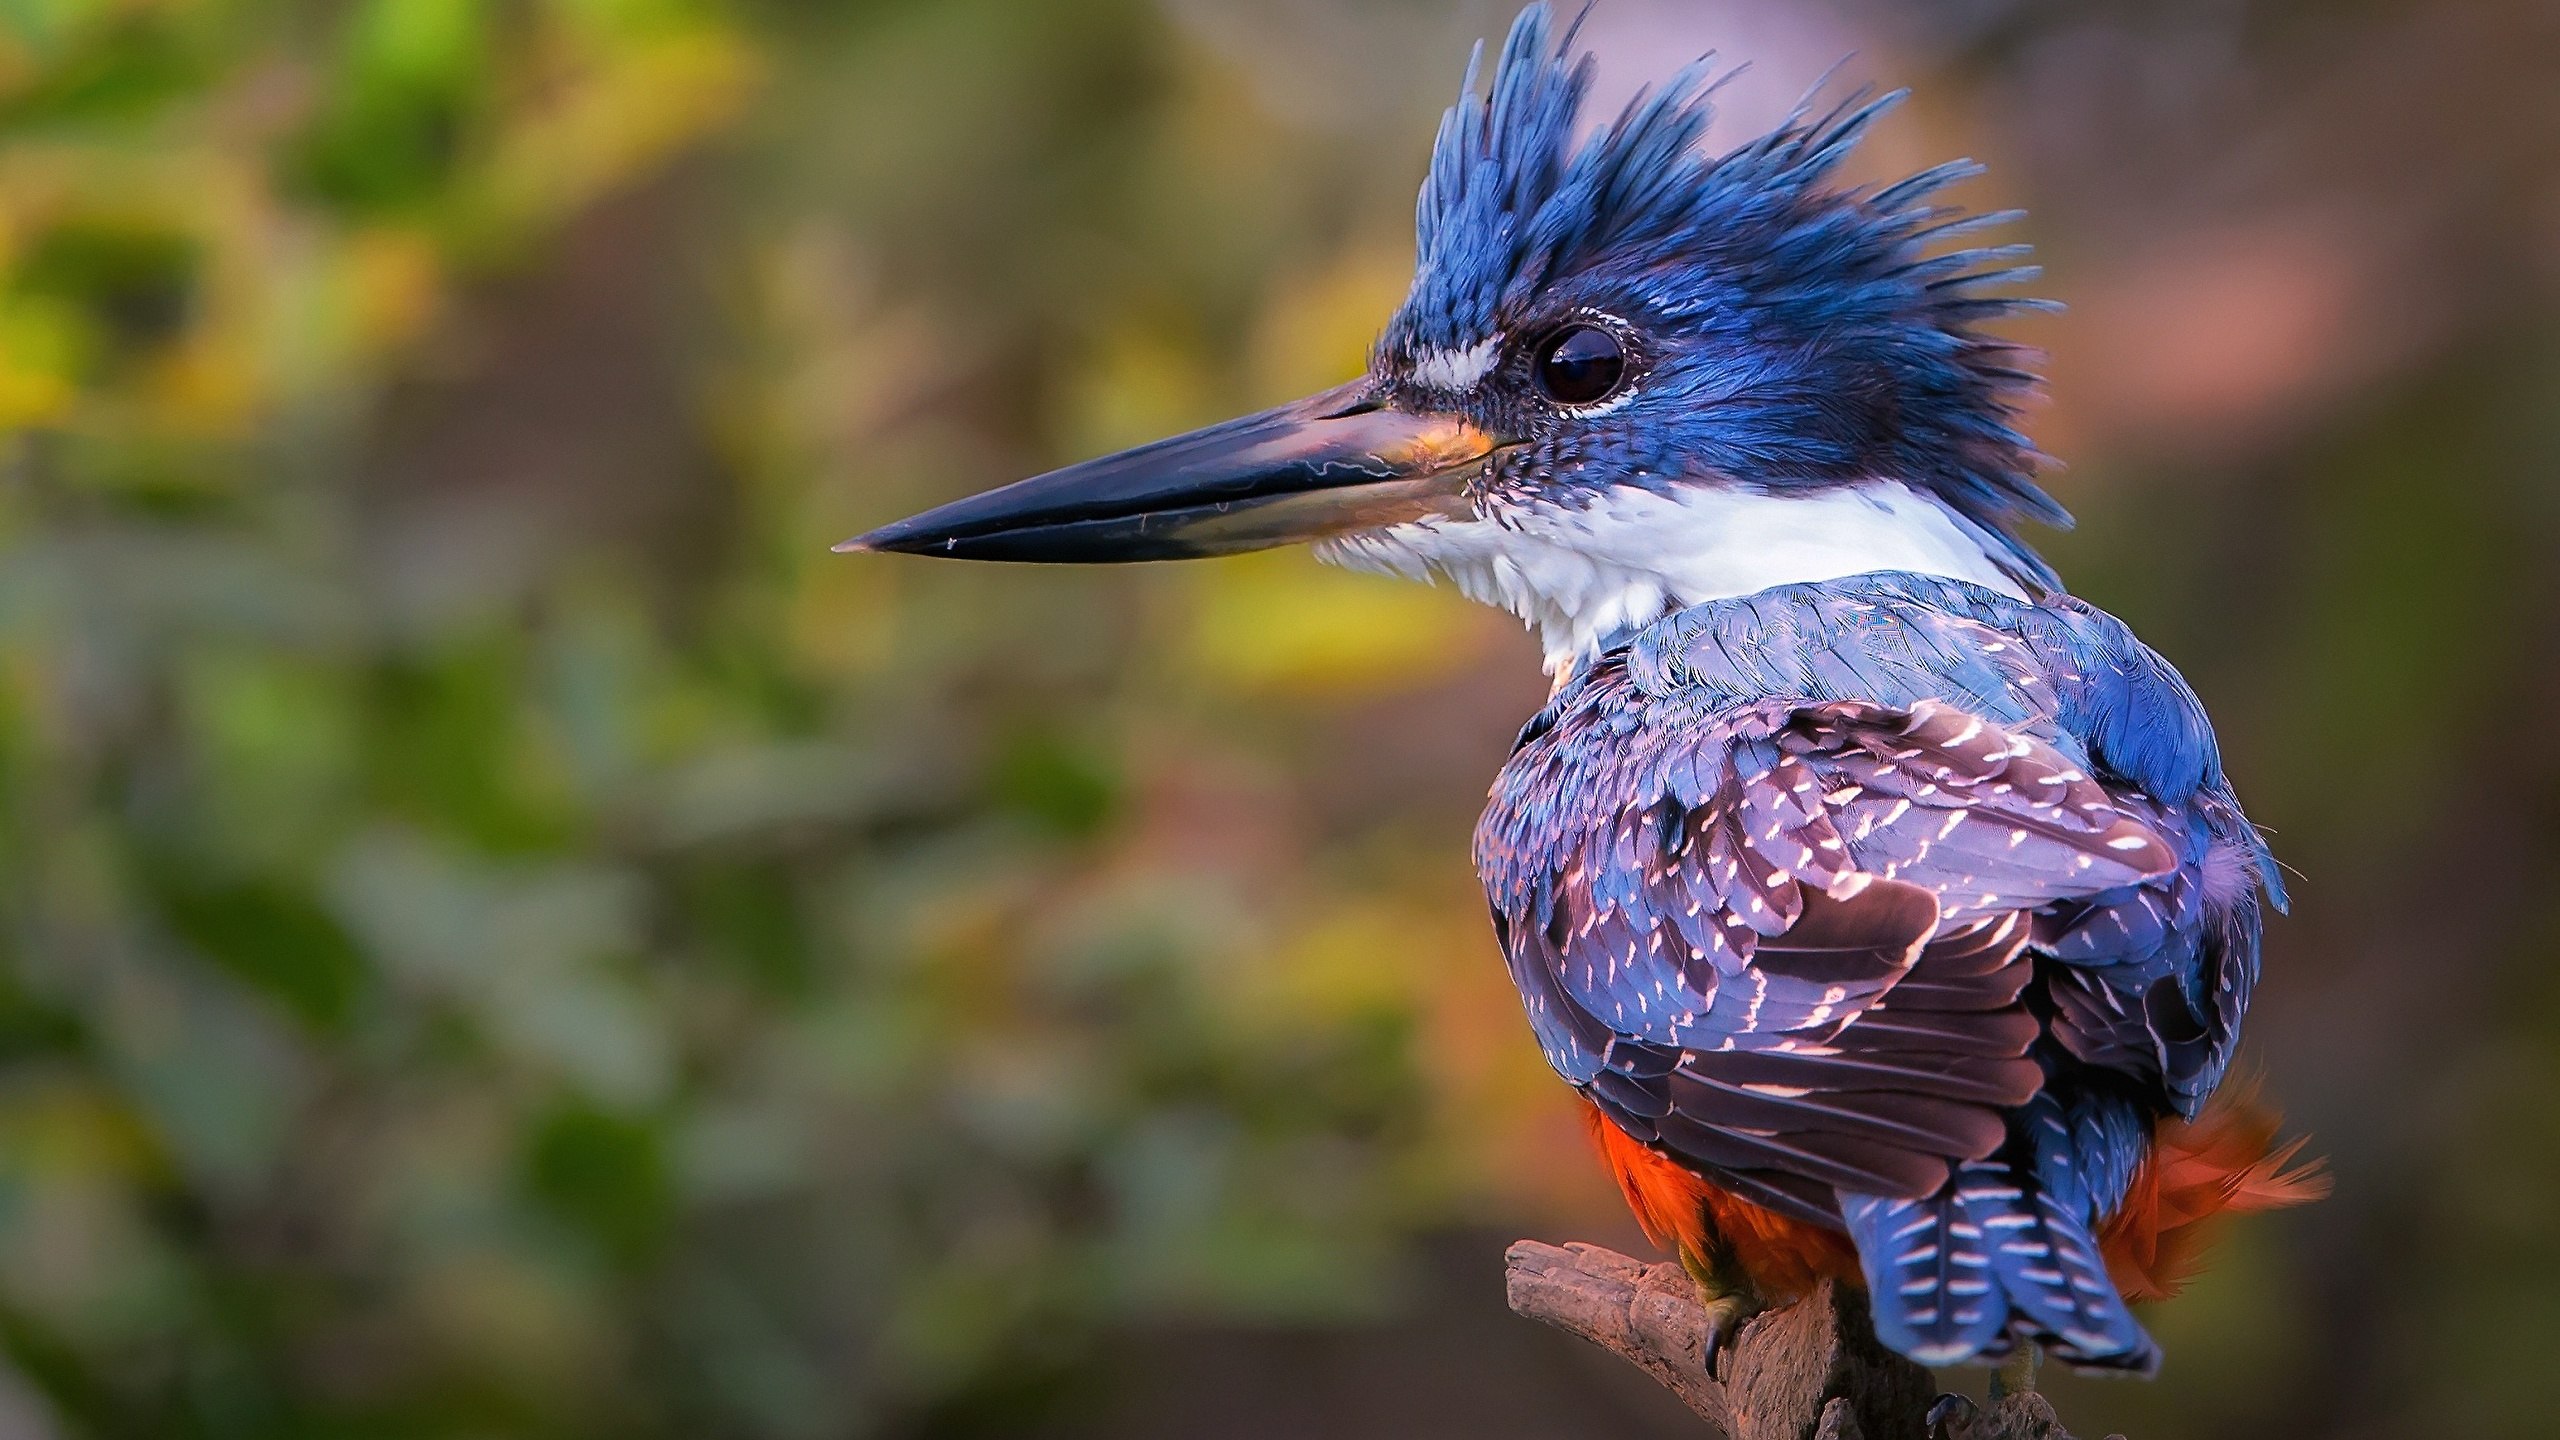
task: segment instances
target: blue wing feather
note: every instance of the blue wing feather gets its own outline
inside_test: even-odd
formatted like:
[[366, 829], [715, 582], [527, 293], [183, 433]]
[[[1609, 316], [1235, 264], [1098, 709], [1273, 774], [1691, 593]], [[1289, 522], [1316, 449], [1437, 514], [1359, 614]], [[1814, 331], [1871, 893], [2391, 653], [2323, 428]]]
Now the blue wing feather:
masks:
[[2270, 862], [2224, 784], [2209, 728], [2185, 683], [2110, 617], [2065, 596], [2030, 603], [1954, 581], [1879, 574], [1711, 603], [1665, 618], [1578, 672], [1525, 731], [1478, 832], [1478, 857], [1515, 979], [1551, 1062], [1625, 1129], [1761, 1202], [1850, 1231], [1876, 1290], [1879, 1333], [1919, 1358], [1990, 1354], [2017, 1326], [2083, 1363], [2142, 1369], [2158, 1354], [2106, 1279], [2092, 1234], [2146, 1146], [2150, 1114], [2195, 1111], [2226, 1069], [2257, 968], [2257, 906]]

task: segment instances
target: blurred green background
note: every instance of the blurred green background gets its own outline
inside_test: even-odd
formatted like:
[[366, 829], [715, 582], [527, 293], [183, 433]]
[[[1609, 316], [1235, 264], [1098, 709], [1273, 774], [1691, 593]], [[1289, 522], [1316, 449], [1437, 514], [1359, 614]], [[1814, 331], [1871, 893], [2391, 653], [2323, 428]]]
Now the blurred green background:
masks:
[[[1501, 1312], [1498, 1250], [1516, 1233], [1638, 1245], [1517, 1015], [1465, 857], [1481, 790], [1543, 687], [1526, 637], [1445, 593], [1324, 571], [1297, 553], [1150, 570], [1058, 572], [829, 555], [829, 542], [945, 497], [1346, 378], [1404, 285], [1413, 188], [1469, 41], [1508, 20], [1508, 5], [1291, 0], [7, 0], [0, 46], [0, 1437], [1679, 1436], [1695, 1428], [1630, 1370]], [[2171, 1359], [2157, 1385], [2056, 1383], [2075, 1429], [2173, 1436], [2548, 1435], [2560, 1385], [2560, 759], [2539, 737], [2560, 679], [2560, 9], [2542, 0], [1602, 0], [1589, 26], [1612, 98], [1703, 48], [1754, 66], [1728, 93], [1728, 140], [1766, 123], [1824, 68], [1921, 89], [1860, 163], [1880, 175], [1965, 152], [1993, 163], [1970, 202], [2026, 205], [2066, 314], [2017, 327], [2052, 354], [2053, 400], [2035, 419], [2084, 528], [2050, 545], [2066, 574], [2182, 664], [2216, 710], [2242, 790], [2301, 876], [2252, 1024], [2251, 1061], [2338, 1171], [2335, 1200], [2238, 1229], [2191, 1297], [2153, 1316]]]

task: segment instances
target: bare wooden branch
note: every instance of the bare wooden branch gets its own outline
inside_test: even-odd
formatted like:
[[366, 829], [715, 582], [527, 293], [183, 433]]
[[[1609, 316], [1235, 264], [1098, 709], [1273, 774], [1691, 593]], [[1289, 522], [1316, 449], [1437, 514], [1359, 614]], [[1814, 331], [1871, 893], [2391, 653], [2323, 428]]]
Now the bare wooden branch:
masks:
[[[2006, 1396], [1986, 1410], [1967, 1410], [1948, 1419], [1943, 1428], [1948, 1440], [2073, 1440], [2044, 1396], [2031, 1392]], [[2123, 1440], [2123, 1436], [2110, 1436], [2107, 1440]]]
[[1751, 1319], [1710, 1375], [1702, 1357], [1708, 1322], [1689, 1277], [1677, 1264], [1643, 1262], [1597, 1246], [1520, 1241], [1506, 1254], [1508, 1303], [1516, 1313], [1569, 1331], [1639, 1366], [1729, 1440], [2071, 1440], [2047, 1403], [2037, 1394], [2013, 1395], [1984, 1410], [1959, 1402], [1941, 1411], [1934, 1438], [1929, 1418], [1938, 1391], [1929, 1371], [1884, 1348], [1873, 1336], [1862, 1295], [1825, 1284], [1801, 1302]]
[[1702, 1357], [1708, 1322], [1689, 1277], [1676, 1263], [1649, 1264], [1584, 1243], [1558, 1247], [1523, 1240], [1508, 1251], [1508, 1296], [1514, 1311], [1578, 1334], [1641, 1367], [1731, 1440], [1922, 1440], [1935, 1388], [1928, 1371], [1883, 1348], [1872, 1336], [1860, 1298], [1825, 1285], [1804, 1301], [1750, 1320], [1711, 1376]]

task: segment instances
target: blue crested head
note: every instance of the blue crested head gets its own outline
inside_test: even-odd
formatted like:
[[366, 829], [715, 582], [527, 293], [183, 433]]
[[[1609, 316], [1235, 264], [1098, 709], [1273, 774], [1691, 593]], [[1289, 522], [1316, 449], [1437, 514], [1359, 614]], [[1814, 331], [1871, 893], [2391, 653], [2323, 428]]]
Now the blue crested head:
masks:
[[1357, 380], [1307, 400], [1023, 481], [875, 531], [848, 546], [988, 559], [1083, 561], [1182, 558], [1309, 540], [1334, 563], [1453, 582], [1469, 595], [1514, 611], [1541, 631], [1550, 668], [1564, 668], [1676, 608], [1771, 588], [1875, 573], [1936, 575], [2031, 599], [2060, 583], [2014, 532], [2020, 521], [2069, 522], [2031, 478], [2041, 457], [2013, 422], [2017, 400], [2036, 383], [2014, 348], [1977, 327], [2032, 302], [1986, 293], [2031, 275], [2020, 247], [1950, 248], [1949, 240], [2011, 216], [1967, 216], [1932, 197], [1978, 167], [1959, 161], [1880, 187], [1844, 183], [1841, 162], [1898, 95], [1797, 112], [1771, 131], [1720, 153], [1707, 148], [1713, 81], [1703, 59], [1578, 139], [1593, 64], [1541, 3], [1520, 14], [1482, 94], [1476, 65], [1440, 129], [1420, 198], [1416, 278]]
[[[2004, 560], [2041, 588], [2059, 584], [2012, 532], [2022, 519], [2067, 527], [2070, 518], [2031, 478], [2043, 457], [2014, 424], [2016, 403], [2036, 382], [2016, 348], [1978, 329], [1985, 319], [2048, 303], [1984, 293], [2034, 276], [2023, 245], [1945, 250], [1942, 241], [2017, 218], [2015, 212], [1968, 216], [1931, 198], [1981, 167], [1956, 161], [1880, 188], [1841, 184], [1841, 161], [1902, 92], [1794, 113], [1773, 130], [1719, 154], [1706, 151], [1715, 81], [1703, 59], [1636, 99], [1611, 123], [1577, 140], [1593, 64], [1540, 3], [1515, 20], [1486, 94], [1471, 61], [1462, 97], [1443, 119], [1417, 212], [1418, 267], [1409, 296], [1380, 339], [1372, 370], [1423, 404], [1462, 402], [1491, 427], [1530, 437], [1504, 465], [1541, 488], [1729, 484], [1787, 493], [1889, 478], [1924, 490], [1999, 545]], [[1560, 342], [1618, 368], [1614, 385], [1594, 401], [1570, 403], [1600, 380], [1550, 359]]]

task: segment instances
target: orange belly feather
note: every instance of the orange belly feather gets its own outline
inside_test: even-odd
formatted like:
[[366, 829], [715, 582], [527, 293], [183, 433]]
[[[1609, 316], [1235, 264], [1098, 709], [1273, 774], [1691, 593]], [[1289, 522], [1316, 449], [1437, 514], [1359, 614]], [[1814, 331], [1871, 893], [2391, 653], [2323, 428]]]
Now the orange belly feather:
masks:
[[2250, 1086], [2227, 1086], [2194, 1122], [2163, 1120], [2155, 1130], [2153, 1150], [2137, 1170], [2122, 1202], [2100, 1229], [2101, 1251], [2119, 1291], [2131, 1302], [2172, 1298], [2199, 1272], [2219, 1217], [2301, 1205], [2328, 1195], [2332, 1184], [2320, 1159], [2295, 1163], [2306, 1140], [2276, 1141], [2282, 1117], [2258, 1100]]
[[1856, 1280], [1860, 1273], [1855, 1250], [1844, 1233], [1783, 1215], [1728, 1193], [1661, 1152], [1628, 1135], [1593, 1106], [1586, 1106], [1586, 1121], [1636, 1220], [1655, 1245], [1704, 1256], [1721, 1240], [1764, 1299], [1778, 1304], [1799, 1297], [1824, 1278]]
[[[2129, 1301], [2172, 1297], [2198, 1269], [2217, 1217], [2301, 1204], [2327, 1194], [2330, 1183], [2317, 1161], [2294, 1165], [2303, 1140], [2277, 1144], [2278, 1116], [2235, 1086], [2193, 1123], [2164, 1119], [2155, 1130], [2153, 1151], [2139, 1167], [2122, 1204], [2100, 1227], [2101, 1248], [2112, 1277]], [[1656, 1245], [1706, 1254], [1720, 1241], [1767, 1301], [1781, 1304], [1800, 1296], [1826, 1277], [1855, 1283], [1861, 1276], [1854, 1247], [1840, 1231], [1789, 1217], [1732, 1195], [1621, 1130], [1591, 1106], [1585, 1116], [1600, 1152], [1639, 1224]]]

